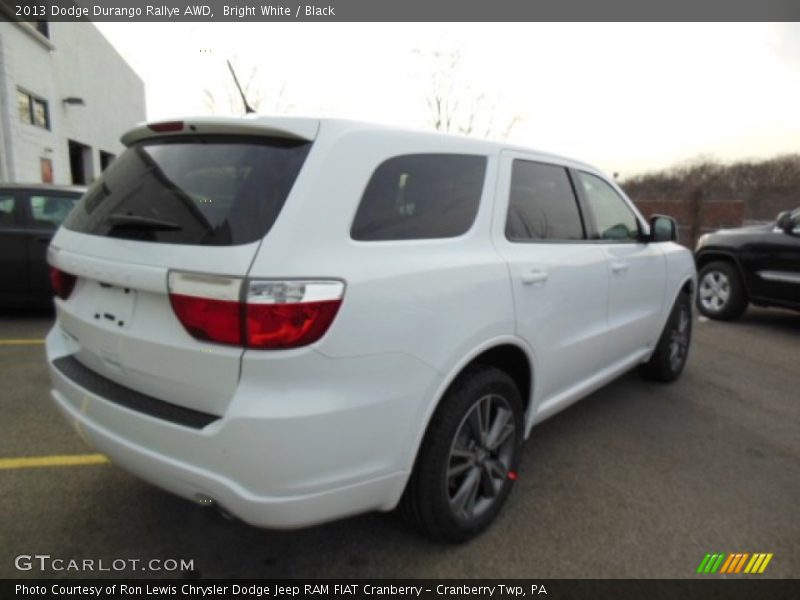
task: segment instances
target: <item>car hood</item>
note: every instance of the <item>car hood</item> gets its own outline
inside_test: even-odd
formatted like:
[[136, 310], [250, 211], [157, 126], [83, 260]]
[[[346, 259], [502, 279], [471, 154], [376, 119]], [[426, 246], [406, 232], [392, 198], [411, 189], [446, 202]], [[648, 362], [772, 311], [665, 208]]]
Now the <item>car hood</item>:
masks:
[[702, 248], [711, 246], [732, 247], [738, 247], [760, 238], [775, 227], [774, 223], [765, 224], [736, 228], [722, 229], [702, 235], [698, 240], [694, 251], [700, 251]]
[[749, 235], [755, 233], [770, 231], [775, 227], [774, 223], [769, 223], [767, 224], [754, 225], [736, 228], [722, 229], [713, 232], [712, 235]]

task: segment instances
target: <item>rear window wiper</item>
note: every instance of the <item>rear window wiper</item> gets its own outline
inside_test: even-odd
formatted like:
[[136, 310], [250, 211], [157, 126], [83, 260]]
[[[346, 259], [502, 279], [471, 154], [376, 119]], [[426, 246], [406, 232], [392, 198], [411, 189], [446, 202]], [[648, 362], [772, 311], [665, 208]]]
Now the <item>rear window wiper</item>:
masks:
[[176, 231], [184, 229], [179, 224], [174, 222], [160, 219], [142, 216], [116, 213], [108, 216], [105, 220], [116, 227], [158, 230], [169, 231]]

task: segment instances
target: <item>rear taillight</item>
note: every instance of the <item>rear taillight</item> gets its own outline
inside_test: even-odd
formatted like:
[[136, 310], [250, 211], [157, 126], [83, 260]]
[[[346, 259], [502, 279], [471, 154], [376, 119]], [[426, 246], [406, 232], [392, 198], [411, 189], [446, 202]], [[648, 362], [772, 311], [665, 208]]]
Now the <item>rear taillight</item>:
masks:
[[197, 339], [261, 349], [277, 349], [294, 348], [310, 344], [321, 338], [329, 328], [342, 302], [344, 287], [343, 282], [332, 280], [244, 280], [239, 278], [199, 275], [171, 271], [169, 278], [169, 289], [171, 302], [176, 315], [186, 330]]
[[254, 348], [289, 348], [307, 345], [316, 341], [325, 334], [336, 315], [341, 304], [345, 285], [338, 281], [273, 281], [257, 280], [249, 282], [247, 291], [246, 326], [247, 346]]
[[71, 294], [77, 281], [77, 277], [52, 266], [50, 268], [50, 279], [53, 291], [57, 297], [66, 300]]
[[216, 342], [235, 345], [241, 345], [241, 309], [239, 299], [242, 279], [172, 272], [169, 276], [169, 287], [170, 299], [175, 313], [186, 330], [195, 338]]

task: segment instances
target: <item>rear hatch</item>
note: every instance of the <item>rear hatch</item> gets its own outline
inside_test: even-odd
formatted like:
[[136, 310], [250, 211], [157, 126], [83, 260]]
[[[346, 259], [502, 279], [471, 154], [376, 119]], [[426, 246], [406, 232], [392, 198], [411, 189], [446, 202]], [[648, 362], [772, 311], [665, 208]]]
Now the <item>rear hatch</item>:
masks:
[[[142, 126], [122, 138], [128, 146], [86, 193], [54, 238], [48, 253], [57, 292], [57, 320], [73, 351], [72, 358], [102, 377], [156, 399], [215, 415], [223, 414], [237, 386], [243, 349], [236, 331], [211, 343], [175, 312], [184, 308], [177, 301], [176, 290], [196, 288], [213, 303], [238, 302], [239, 283], [247, 274], [261, 241], [276, 221], [302, 169], [318, 127], [316, 120], [201, 120]], [[202, 311], [205, 307], [190, 303], [188, 310]], [[226, 323], [213, 321], [209, 327], [227, 327]]]

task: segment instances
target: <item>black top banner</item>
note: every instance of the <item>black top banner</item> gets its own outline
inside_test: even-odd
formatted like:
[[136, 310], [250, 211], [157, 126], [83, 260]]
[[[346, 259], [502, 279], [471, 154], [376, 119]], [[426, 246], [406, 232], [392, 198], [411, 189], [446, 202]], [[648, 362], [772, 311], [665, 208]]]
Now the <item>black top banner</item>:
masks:
[[342, 22], [495, 22], [520, 21], [800, 21], [800, 2], [796, 0], [312, 0], [257, 0], [249, 1], [201, 0], [196, 4], [190, 1], [156, 0], [152, 3], [143, 3], [138, 0], [0, 0], [0, 17], [23, 20], [73, 21], [77, 20], [151, 22], [289, 22], [293, 21]]

